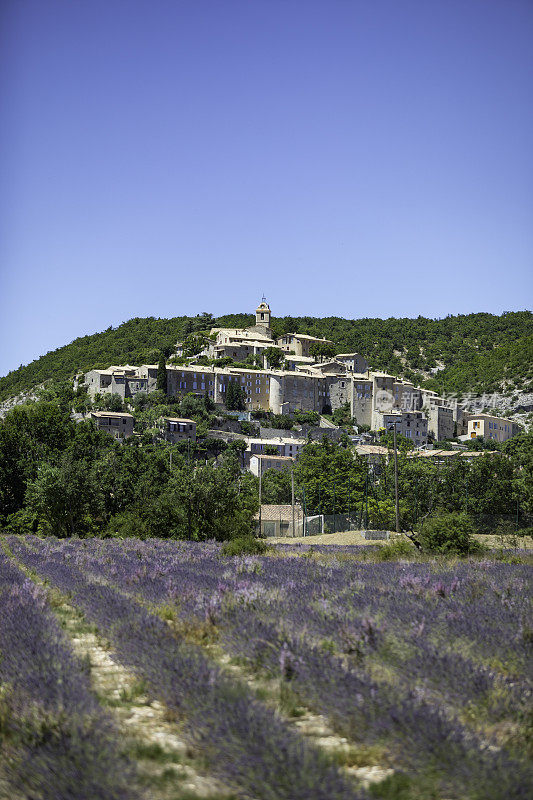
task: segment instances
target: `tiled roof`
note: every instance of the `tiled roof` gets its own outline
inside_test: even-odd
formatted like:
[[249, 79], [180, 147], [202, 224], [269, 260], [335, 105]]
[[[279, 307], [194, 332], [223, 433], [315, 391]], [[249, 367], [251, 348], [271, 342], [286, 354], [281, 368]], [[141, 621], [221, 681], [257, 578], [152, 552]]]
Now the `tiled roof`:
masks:
[[121, 417], [127, 418], [134, 419], [133, 415], [125, 412], [98, 411], [91, 411], [91, 415], [99, 418], [104, 417], [110, 417], [123, 418]]

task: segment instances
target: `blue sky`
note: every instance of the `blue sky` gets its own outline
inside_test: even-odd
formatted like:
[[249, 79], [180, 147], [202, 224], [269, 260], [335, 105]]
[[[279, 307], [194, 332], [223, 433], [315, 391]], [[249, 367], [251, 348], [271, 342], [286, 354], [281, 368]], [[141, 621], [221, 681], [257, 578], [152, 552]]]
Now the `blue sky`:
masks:
[[500, 312], [531, 307], [533, 245], [533, 2], [522, 0], [2, 0], [0, 52], [0, 375], [82, 335], [114, 326], [134, 316], [173, 316], [211, 311], [214, 315], [252, 310], [265, 292], [275, 315], [431, 316], [478, 311]]

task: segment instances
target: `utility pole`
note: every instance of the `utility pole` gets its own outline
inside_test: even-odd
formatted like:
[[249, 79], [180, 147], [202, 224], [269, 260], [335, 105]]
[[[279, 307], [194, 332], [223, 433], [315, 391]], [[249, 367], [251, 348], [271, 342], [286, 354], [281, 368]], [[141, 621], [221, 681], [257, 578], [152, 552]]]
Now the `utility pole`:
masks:
[[259, 465], [259, 524], [259, 536], [262, 537], [262, 461], [261, 456], [258, 457]]
[[351, 515], [351, 485], [350, 474], [349, 472], [348, 479], [348, 519], [350, 519]]
[[369, 528], [368, 527], [368, 487], [369, 467], [368, 458], [367, 460], [366, 466], [365, 481], [365, 529]]
[[397, 450], [397, 437], [396, 428], [397, 422], [393, 422], [393, 427], [394, 455], [394, 465], [395, 487], [395, 508], [396, 528], [396, 532], [400, 534], [399, 509], [398, 482], [398, 473]]
[[333, 481], [333, 513], [334, 519], [333, 521], [334, 533], [336, 533], [336, 489], [335, 476], [334, 474]]
[[295, 501], [294, 478], [294, 467], [292, 467], [291, 472], [291, 493], [292, 515], [292, 535], [294, 538], [296, 534], [295, 531]]

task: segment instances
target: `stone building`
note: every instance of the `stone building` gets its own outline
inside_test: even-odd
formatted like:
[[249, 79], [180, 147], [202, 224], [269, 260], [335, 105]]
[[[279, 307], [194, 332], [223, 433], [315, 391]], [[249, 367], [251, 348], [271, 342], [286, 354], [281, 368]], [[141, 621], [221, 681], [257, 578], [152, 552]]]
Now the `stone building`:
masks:
[[[296, 502], [294, 508], [290, 505], [272, 505], [262, 504], [261, 511], [256, 513], [255, 518], [257, 528], [257, 532], [260, 536], [273, 537], [280, 537], [287, 536], [291, 537], [303, 535], [304, 527], [304, 515], [302, 505]], [[259, 521], [261, 518], [261, 530], [259, 530]]]
[[277, 339], [277, 347], [286, 352], [291, 352], [298, 356], [310, 357], [310, 347], [314, 344], [334, 344], [330, 340], [297, 333], [291, 333]]
[[435, 441], [441, 441], [454, 437], [456, 424], [454, 420], [454, 413], [452, 408], [441, 405], [432, 404], [424, 410], [428, 420], [428, 431]]
[[116, 439], [120, 441], [133, 436], [134, 418], [132, 414], [121, 412], [99, 411], [90, 411], [89, 418], [93, 421], [97, 428], [110, 434]]
[[301, 450], [307, 443], [305, 439], [300, 439], [289, 437], [280, 437], [276, 439], [266, 439], [248, 438], [247, 443], [247, 450], [250, 454], [250, 458], [254, 455], [267, 455], [266, 450], [272, 451], [274, 448], [276, 451], [275, 455], [279, 456], [292, 457], [297, 458]]
[[487, 414], [466, 414], [467, 428], [467, 438], [481, 438], [492, 439], [498, 442], [503, 442], [520, 433], [522, 429], [519, 425], [506, 418], [502, 418]]
[[392, 431], [396, 422], [396, 432], [411, 440], [416, 447], [422, 446], [427, 444], [428, 421], [421, 412], [407, 412], [396, 411], [392, 412], [374, 412], [375, 426], [376, 431], [382, 428], [388, 431]]
[[163, 438], [167, 441], [174, 444], [184, 440], [196, 441], [196, 422], [192, 419], [172, 417], [162, 417], [160, 421], [160, 428]]
[[357, 353], [342, 353], [335, 355], [335, 360], [343, 364], [343, 365], [348, 372], [357, 373], [365, 373], [368, 369], [368, 363], [364, 357]]
[[123, 366], [114, 366], [104, 369], [97, 369], [91, 370], [85, 374], [84, 381], [89, 395], [92, 399], [97, 394], [116, 394], [120, 396], [122, 400], [132, 397], [139, 392], [148, 392], [148, 386], [147, 379], [140, 374], [139, 368], [127, 365]]

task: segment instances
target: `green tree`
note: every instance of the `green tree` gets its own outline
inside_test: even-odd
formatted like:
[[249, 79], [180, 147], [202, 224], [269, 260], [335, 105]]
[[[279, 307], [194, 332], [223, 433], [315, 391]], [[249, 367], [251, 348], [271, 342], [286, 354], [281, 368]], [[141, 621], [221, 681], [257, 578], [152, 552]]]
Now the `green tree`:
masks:
[[[397, 445], [397, 449], [402, 451], [413, 450], [415, 446], [412, 440], [408, 438], [399, 432], [397, 432], [396, 439]], [[392, 431], [386, 431], [382, 428], [379, 432], [379, 441], [380, 445], [393, 449], [394, 445], [394, 435]]]
[[289, 504], [291, 501], [291, 475], [290, 471], [285, 469], [279, 470], [270, 469], [262, 473], [262, 502], [265, 504]]
[[258, 507], [258, 502], [254, 479], [251, 475], [242, 476], [235, 456], [228, 452], [221, 466], [215, 469], [211, 464], [192, 467], [184, 466], [174, 470], [164, 490], [151, 503], [145, 516], [151, 535], [183, 539], [203, 540], [214, 539], [221, 541], [251, 534], [253, 527], [253, 519]]
[[165, 355], [161, 353], [158, 366], [156, 388], [160, 391], [166, 394], [168, 389], [167, 388], [167, 373]]
[[115, 393], [109, 394], [104, 394], [101, 401], [99, 405], [102, 409], [115, 412], [119, 412], [123, 410], [123, 403], [122, 399], [119, 394]]
[[327, 359], [333, 358], [337, 351], [336, 347], [333, 343], [327, 342], [316, 342], [311, 344], [309, 350], [310, 356], [318, 360], [323, 361]]
[[263, 352], [263, 356], [265, 357], [268, 364], [271, 369], [280, 369], [282, 368], [285, 356], [282, 350], [276, 347], [267, 347]]
[[64, 537], [84, 534], [92, 528], [91, 511], [94, 507], [95, 493], [86, 463], [65, 457], [57, 467], [45, 462], [39, 468], [36, 479], [28, 483], [27, 494], [27, 508], [39, 518], [40, 528], [46, 533], [50, 533], [59, 537]]
[[350, 411], [350, 404], [351, 403], [347, 402], [334, 411], [332, 415], [333, 421], [337, 426], [352, 426], [352, 417]]
[[232, 380], [227, 384], [226, 397], [226, 408], [229, 410], [245, 410], [245, 395], [243, 389], [237, 381]]
[[325, 439], [322, 443], [309, 443], [303, 447], [294, 471], [296, 481], [301, 496], [304, 491], [308, 513], [344, 513], [355, 510], [365, 486], [366, 464], [355, 459], [351, 449], [341, 448]]

